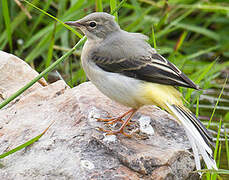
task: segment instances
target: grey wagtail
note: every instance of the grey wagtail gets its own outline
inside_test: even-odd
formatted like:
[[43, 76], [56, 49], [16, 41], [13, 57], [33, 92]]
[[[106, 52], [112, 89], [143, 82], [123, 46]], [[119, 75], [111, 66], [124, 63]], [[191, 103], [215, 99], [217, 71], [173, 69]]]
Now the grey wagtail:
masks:
[[114, 134], [121, 133], [125, 135], [124, 129], [134, 114], [141, 106], [148, 105], [156, 105], [164, 109], [171, 114], [183, 125], [193, 150], [197, 170], [201, 169], [199, 154], [200, 153], [209, 169], [218, 169], [212, 155], [211, 145], [213, 145], [212, 136], [199, 120], [183, 104], [183, 99], [181, 93], [173, 86], [181, 86], [189, 88], [199, 89], [200, 88], [174, 65], [159, 54], [147, 43], [148, 37], [139, 33], [132, 33], [124, 31], [120, 27], [115, 21], [114, 16], [101, 12], [95, 12], [79, 20], [66, 22], [66, 24], [75, 26], [81, 30], [86, 36], [87, 40], [83, 48], [81, 58], [83, 68], [87, 76], [90, 80], [100, 91], [111, 99], [125, 106], [131, 107], [131, 109], [120, 117], [111, 119], [113, 121], [119, 121], [127, 116], [120, 129], [112, 131], [108, 131], [108, 134]]

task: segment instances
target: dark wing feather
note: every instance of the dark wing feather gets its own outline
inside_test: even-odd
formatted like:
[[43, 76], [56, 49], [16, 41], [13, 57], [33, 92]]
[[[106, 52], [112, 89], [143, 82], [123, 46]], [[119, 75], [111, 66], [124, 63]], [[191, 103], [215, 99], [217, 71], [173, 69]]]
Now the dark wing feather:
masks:
[[94, 52], [91, 57], [94, 62], [101, 68], [106, 71], [111, 72], [119, 73], [127, 76], [150, 82], [163, 84], [167, 85], [180, 86], [197, 89], [199, 89], [199, 87], [192, 81], [174, 65], [168, 61], [160, 55], [156, 53], [151, 54], [151, 56], [144, 56], [132, 58], [122, 58], [116, 59], [109, 57], [104, 57], [95, 52]]

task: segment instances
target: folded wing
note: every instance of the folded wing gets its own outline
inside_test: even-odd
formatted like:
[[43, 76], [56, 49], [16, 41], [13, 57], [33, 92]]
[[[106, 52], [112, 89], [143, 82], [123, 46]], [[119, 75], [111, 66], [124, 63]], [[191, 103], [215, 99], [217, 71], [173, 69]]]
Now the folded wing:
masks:
[[191, 88], [196, 89], [200, 88], [192, 81], [174, 65], [168, 61], [160, 55], [156, 53], [151, 53], [151, 55], [146, 56], [142, 56], [127, 58], [120, 58], [116, 59], [111, 57], [105, 57], [95, 51], [92, 55], [92, 60], [101, 68], [106, 71], [110, 72], [119, 73], [131, 77], [150, 82], [168, 85], [179, 86]]

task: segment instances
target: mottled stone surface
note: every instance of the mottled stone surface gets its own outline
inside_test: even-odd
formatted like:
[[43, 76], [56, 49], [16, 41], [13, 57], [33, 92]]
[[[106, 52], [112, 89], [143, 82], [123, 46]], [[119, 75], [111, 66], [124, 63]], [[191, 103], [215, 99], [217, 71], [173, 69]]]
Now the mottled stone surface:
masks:
[[[26, 85], [28, 82], [35, 78], [38, 74], [38, 73], [34, 70], [26, 63], [17, 57], [11, 54], [5, 53], [7, 52], [0, 51], [0, 103], [6, 99], [14, 93], [19, 89]], [[44, 79], [42, 79], [38, 81], [40, 82], [35, 83], [33, 87], [30, 88], [26, 91], [19, 97], [21, 97], [43, 86], [47, 85], [47, 84]]]
[[[168, 179], [188, 179], [195, 166], [192, 154], [188, 151], [189, 144], [182, 128], [175, 121], [172, 117], [165, 112], [155, 107], [149, 106], [143, 108], [133, 117], [133, 121], [125, 131], [132, 134], [132, 138], [128, 138], [122, 135], [104, 136], [106, 134], [96, 129], [97, 127], [108, 128], [103, 122], [97, 122], [97, 118], [105, 118], [108, 116], [116, 116], [124, 112], [129, 109], [120, 105], [110, 100], [97, 90], [95, 86], [88, 82], [71, 89], [61, 80], [44, 87], [35, 85], [33, 91], [28, 92], [21, 97], [12, 105], [0, 110], [0, 153], [5, 152], [31, 139], [39, 134], [45, 129], [54, 121], [54, 123], [40, 140], [28, 147], [0, 160], [0, 179], [12, 180], [29, 179], [110, 179], [133, 179], [153, 179], [157, 180]], [[110, 128], [118, 128], [119, 124]]]

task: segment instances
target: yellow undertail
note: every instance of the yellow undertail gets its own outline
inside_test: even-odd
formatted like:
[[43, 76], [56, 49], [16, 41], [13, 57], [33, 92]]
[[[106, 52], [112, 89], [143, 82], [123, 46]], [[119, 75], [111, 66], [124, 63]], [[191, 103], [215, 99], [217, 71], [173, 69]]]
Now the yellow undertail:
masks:
[[187, 110], [183, 104], [183, 102], [184, 98], [183, 98], [181, 93], [175, 88], [173, 86], [157, 84], [158, 83], [148, 83], [148, 82], [143, 84], [141, 90], [139, 100], [142, 104], [147, 105], [155, 105], [163, 109], [164, 109], [171, 114], [177, 119], [177, 118], [175, 115], [166, 104], [175, 105], [183, 108]]
[[211, 150], [212, 139], [207, 130], [195, 116], [188, 109], [184, 107], [183, 102], [183, 98], [180, 92], [171, 86], [158, 84], [154, 83], [143, 83], [141, 89], [140, 95], [138, 100], [143, 104], [152, 104], [156, 105], [161, 108], [165, 109], [167, 111], [177, 119], [183, 126], [189, 139], [191, 145], [193, 150], [197, 170], [201, 169], [199, 154], [203, 157], [208, 169], [216, 169], [217, 171], [217, 166], [215, 161], [212, 155], [212, 148]]

